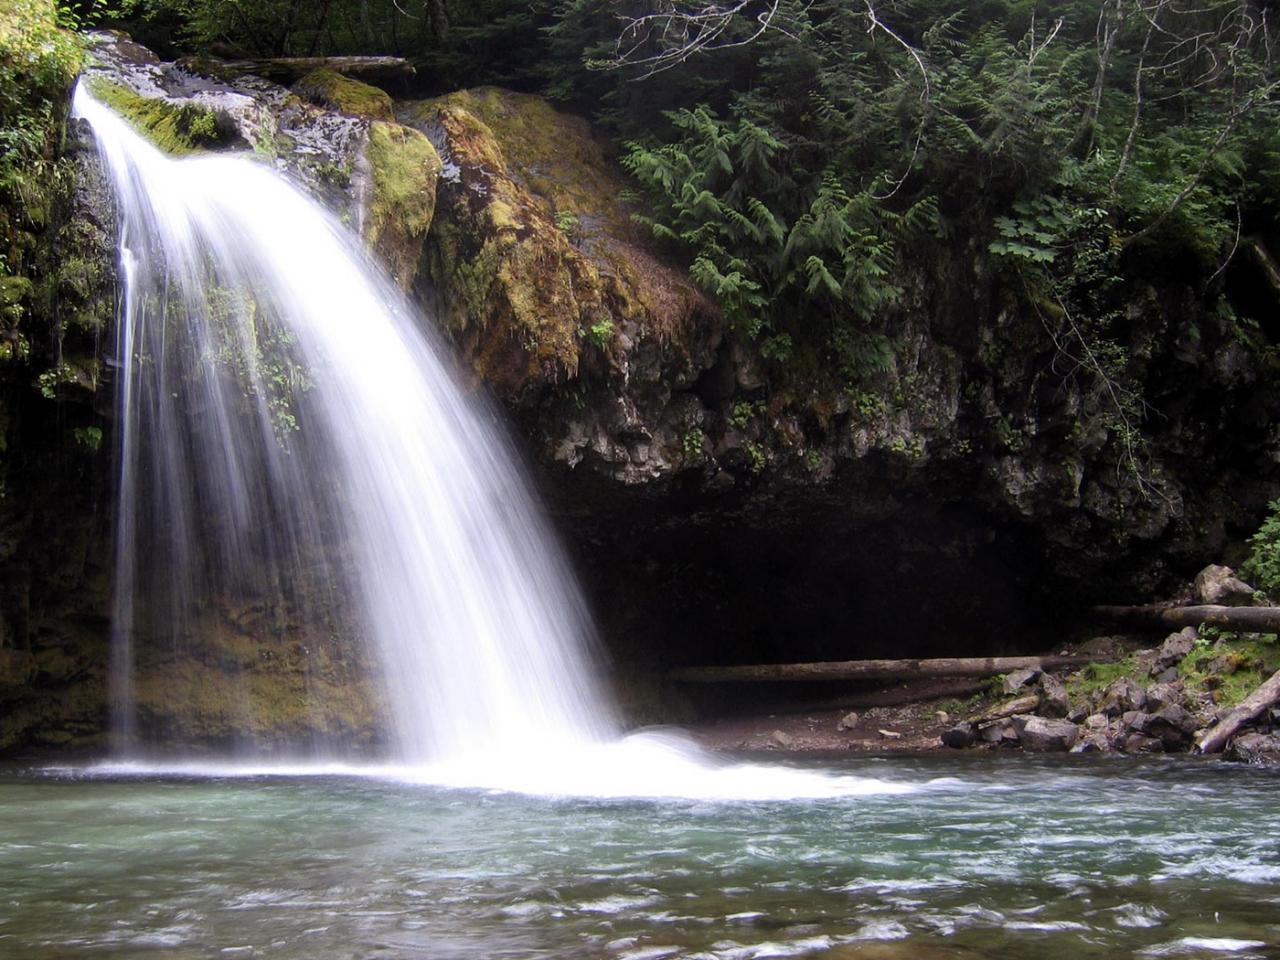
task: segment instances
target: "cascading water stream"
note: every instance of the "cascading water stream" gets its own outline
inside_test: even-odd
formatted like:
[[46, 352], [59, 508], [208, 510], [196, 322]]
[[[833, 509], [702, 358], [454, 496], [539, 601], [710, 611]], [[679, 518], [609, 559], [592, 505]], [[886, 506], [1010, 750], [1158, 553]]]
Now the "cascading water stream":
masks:
[[[208, 596], [236, 589], [246, 571], [292, 587], [302, 567], [348, 544], [349, 563], [330, 559], [321, 583], [353, 581], [361, 620], [384, 665], [396, 758], [410, 763], [595, 741], [612, 733], [585, 657], [591, 630], [572, 579], [528, 498], [500, 434], [487, 421], [488, 411], [464, 397], [415, 324], [399, 293], [365, 263], [342, 227], [261, 164], [220, 155], [176, 161], [161, 154], [81, 88], [74, 107], [93, 127], [115, 183], [122, 229], [124, 300], [118, 343], [122, 420], [118, 609], [119, 672], [128, 673], [128, 644], [141, 598], [164, 622], [180, 626]], [[129, 734], [128, 681], [120, 676], [117, 733]]]
[[[462, 394], [400, 293], [367, 260], [348, 231], [263, 164], [227, 155], [174, 159], [163, 155], [81, 87], [73, 107], [93, 128], [118, 197], [124, 289], [117, 344], [120, 448], [115, 643], [112, 661], [115, 733], [122, 759], [147, 759], [131, 692], [139, 643], [182, 646], [212, 606], [263, 597], [307, 620], [344, 625], [372, 646], [381, 669], [391, 763], [404, 775], [452, 784], [562, 793], [807, 796], [885, 789], [874, 781], [746, 766], [719, 767], [688, 747], [656, 735], [621, 739], [596, 684], [593, 629], [574, 580], [531, 500], [489, 408]], [[330, 765], [353, 759], [340, 745], [321, 744], [315, 757]]]

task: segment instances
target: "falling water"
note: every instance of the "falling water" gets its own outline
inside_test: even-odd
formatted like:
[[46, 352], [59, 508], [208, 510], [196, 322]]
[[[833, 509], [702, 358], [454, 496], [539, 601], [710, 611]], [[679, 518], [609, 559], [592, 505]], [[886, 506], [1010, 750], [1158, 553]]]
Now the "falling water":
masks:
[[122, 232], [124, 299], [118, 346], [122, 419], [116, 680], [117, 733], [131, 736], [130, 641], [142, 607], [181, 636], [203, 602], [262, 585], [297, 592], [300, 578], [353, 589], [364, 631], [380, 652], [397, 759], [409, 762], [595, 741], [611, 731], [584, 653], [592, 639], [581, 599], [485, 407], [463, 396], [396, 290], [363, 260], [348, 232], [262, 164], [220, 155], [177, 161], [164, 156], [81, 88], [74, 106], [92, 125], [116, 188]]
[[[551, 793], [763, 797], [862, 793], [901, 789], [871, 780], [712, 762], [686, 743], [658, 733], [621, 738], [596, 685], [593, 629], [572, 576], [532, 502], [488, 406], [463, 394], [404, 298], [362, 254], [356, 237], [261, 163], [228, 155], [173, 159], [160, 153], [81, 87], [74, 108], [92, 127], [115, 185], [119, 211], [124, 299], [116, 346], [120, 416], [119, 520], [112, 688], [117, 753], [124, 761], [155, 763], [156, 732], [141, 736], [133, 687], [141, 647], [171, 646], [177, 666], [191, 658], [181, 652], [211, 608], [264, 599], [277, 613], [351, 632], [370, 646], [380, 667], [390, 749], [377, 771], [440, 783]], [[371, 772], [330, 742], [302, 765], [271, 770]], [[162, 678], [166, 695], [201, 696], [199, 671], [184, 691], [175, 676]], [[264, 761], [241, 753], [227, 757], [243, 772]]]

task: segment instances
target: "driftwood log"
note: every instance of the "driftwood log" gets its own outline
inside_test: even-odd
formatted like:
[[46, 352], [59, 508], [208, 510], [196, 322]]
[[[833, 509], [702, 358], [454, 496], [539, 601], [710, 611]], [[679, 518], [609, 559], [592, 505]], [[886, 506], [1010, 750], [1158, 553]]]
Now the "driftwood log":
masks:
[[216, 62], [219, 70], [233, 74], [253, 74], [282, 83], [290, 83], [317, 69], [328, 69], [341, 74], [373, 83], [409, 79], [414, 76], [415, 70], [411, 63], [403, 58], [387, 56], [342, 56], [338, 57], [289, 57], [229, 60]]
[[1022, 669], [1051, 670], [1082, 666], [1099, 660], [1082, 656], [1053, 656], [1047, 657], [937, 658], [931, 659], [877, 660], [689, 667], [673, 669], [669, 675], [672, 680], [688, 683], [834, 681], [843, 680], [902, 680], [939, 677], [987, 677]]
[[1280, 670], [1257, 688], [1221, 720], [1207, 731], [1195, 744], [1195, 752], [1201, 754], [1215, 753], [1221, 751], [1236, 732], [1246, 723], [1280, 700]]
[[1152, 630], [1175, 630], [1204, 624], [1232, 631], [1280, 634], [1280, 607], [1235, 607], [1211, 605], [1183, 606], [1150, 605], [1146, 606], [1101, 606], [1092, 608], [1095, 615], [1117, 624]]

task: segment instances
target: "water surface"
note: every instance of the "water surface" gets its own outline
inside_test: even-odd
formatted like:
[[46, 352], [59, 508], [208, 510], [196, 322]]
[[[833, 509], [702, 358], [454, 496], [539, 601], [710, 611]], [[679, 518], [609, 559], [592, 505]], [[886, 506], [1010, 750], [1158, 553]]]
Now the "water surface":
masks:
[[757, 958], [787, 956], [895, 958], [1280, 957], [1280, 774], [1274, 771], [1170, 761], [1083, 763], [983, 757], [826, 761], [838, 773], [888, 787], [824, 799], [761, 801], [551, 798], [433, 786], [370, 776], [145, 777], [13, 769], [0, 776], [0, 956], [14, 960], [78, 957], [268, 957], [295, 960], [342, 958]]

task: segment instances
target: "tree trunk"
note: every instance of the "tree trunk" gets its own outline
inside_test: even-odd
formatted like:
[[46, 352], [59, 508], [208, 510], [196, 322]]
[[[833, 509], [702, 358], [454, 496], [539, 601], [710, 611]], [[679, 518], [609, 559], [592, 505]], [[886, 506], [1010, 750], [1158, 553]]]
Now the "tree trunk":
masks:
[[1242, 702], [1234, 708], [1219, 722], [1207, 731], [1195, 745], [1195, 752], [1201, 754], [1220, 752], [1233, 735], [1246, 723], [1280, 700], [1280, 670], [1274, 675], [1262, 684]]
[[1154, 630], [1168, 629], [1175, 630], [1204, 624], [1232, 631], [1280, 634], [1280, 607], [1233, 607], [1213, 605], [1193, 606], [1172, 606], [1151, 605], [1147, 606], [1100, 606], [1094, 608], [1094, 614], [1118, 624]]
[[936, 659], [868, 660], [829, 662], [690, 667], [673, 669], [668, 676], [673, 680], [690, 683], [747, 682], [794, 682], [848, 680], [895, 680], [928, 677], [986, 677], [1026, 668], [1045, 670], [1082, 666], [1098, 660], [1090, 657], [1045, 657], [942, 658]]
[[250, 73], [282, 83], [291, 83], [315, 69], [323, 68], [373, 83], [410, 78], [416, 73], [411, 63], [403, 58], [387, 56], [338, 56], [334, 57], [287, 57], [229, 60], [217, 65], [223, 69], [236, 74]]

